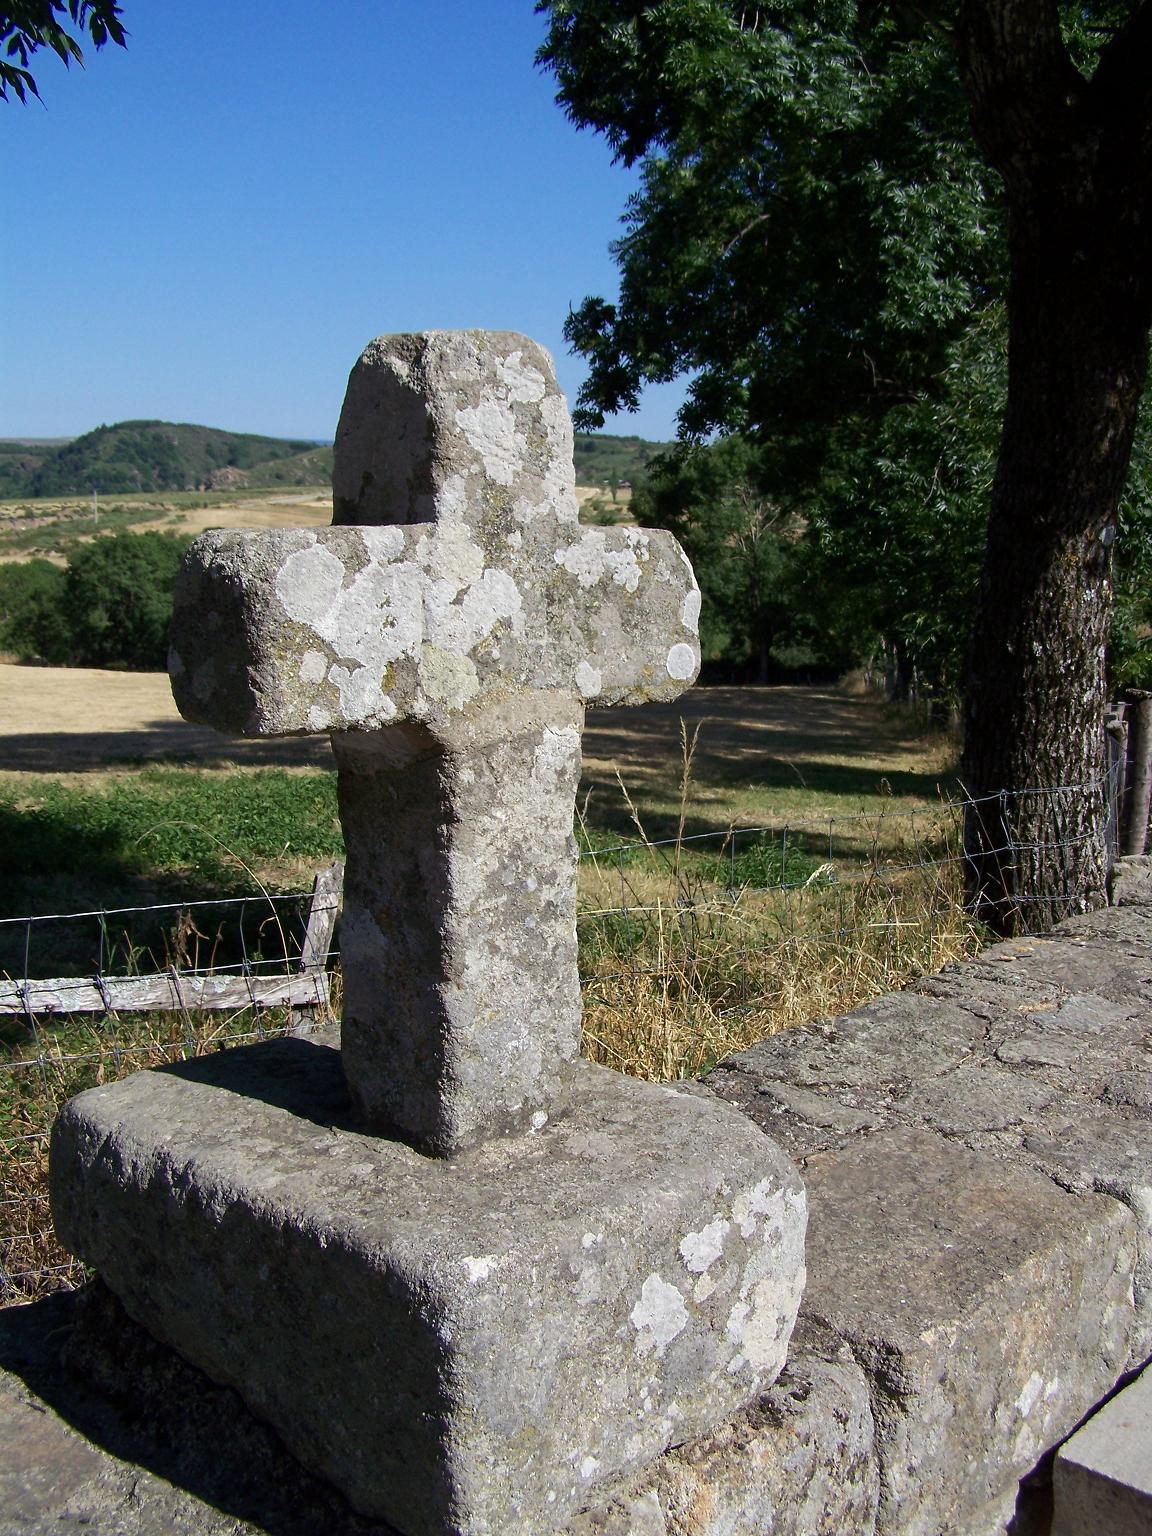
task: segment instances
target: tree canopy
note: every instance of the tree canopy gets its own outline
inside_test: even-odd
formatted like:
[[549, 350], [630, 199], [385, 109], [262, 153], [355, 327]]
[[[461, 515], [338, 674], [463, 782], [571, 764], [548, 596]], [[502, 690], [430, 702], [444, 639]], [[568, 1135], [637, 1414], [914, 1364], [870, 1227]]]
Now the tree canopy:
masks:
[[[764, 488], [783, 504], [803, 502], [825, 556], [860, 565], [879, 542], [894, 610], [935, 559], [940, 591], [950, 575], [976, 617], [965, 679], [965, 776], [980, 811], [966, 830], [970, 887], [983, 914], [997, 926], [1036, 925], [1101, 898], [1107, 868], [1101, 783], [1105, 645], [1112, 606], [1112, 554], [1146, 372], [1152, 305], [1152, 0], [1061, 5], [1055, 0], [954, 0], [910, 8], [898, 0], [783, 0], [768, 6], [725, 0], [540, 0], [550, 28], [539, 58], [556, 74], [560, 100], [576, 123], [603, 133], [618, 157], [641, 173], [614, 250], [621, 279], [617, 298], [589, 297], [569, 317], [567, 336], [591, 368], [578, 402], [583, 425], [636, 402], [643, 383], [690, 375], [681, 433], [743, 432], [760, 445]], [[957, 633], [946, 611], [937, 634]]]
[[45, 47], [55, 53], [67, 67], [73, 60], [83, 65], [83, 50], [69, 23], [82, 37], [86, 34], [98, 50], [110, 41], [125, 47], [127, 35], [121, 21], [121, 7], [113, 0], [10, 0], [0, 11], [0, 97], [8, 100], [11, 92], [23, 102], [29, 94], [39, 97], [39, 89], [29, 66], [35, 54]]
[[189, 539], [166, 533], [119, 533], [82, 544], [72, 551], [63, 570], [42, 559], [0, 566], [0, 646], [24, 659], [38, 658], [53, 665], [149, 671], [164, 669], [176, 576]]

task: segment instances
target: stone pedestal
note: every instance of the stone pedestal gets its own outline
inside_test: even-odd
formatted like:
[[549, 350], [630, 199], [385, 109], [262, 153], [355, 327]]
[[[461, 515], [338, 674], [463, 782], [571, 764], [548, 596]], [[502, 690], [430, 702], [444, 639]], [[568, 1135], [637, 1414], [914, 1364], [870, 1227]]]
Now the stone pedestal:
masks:
[[566, 1102], [537, 1133], [494, 1140], [449, 1162], [354, 1128], [338, 1053], [315, 1043], [285, 1039], [143, 1074], [81, 1094], [62, 1111], [53, 1137], [54, 1211], [62, 1241], [96, 1268], [137, 1320], [217, 1380], [234, 1386], [304, 1464], [335, 1482], [357, 1508], [413, 1536], [528, 1536], [560, 1526], [605, 1482], [723, 1420], [779, 1374], [803, 1286], [804, 1194], [790, 1162], [738, 1112], [708, 1099], [579, 1064]]

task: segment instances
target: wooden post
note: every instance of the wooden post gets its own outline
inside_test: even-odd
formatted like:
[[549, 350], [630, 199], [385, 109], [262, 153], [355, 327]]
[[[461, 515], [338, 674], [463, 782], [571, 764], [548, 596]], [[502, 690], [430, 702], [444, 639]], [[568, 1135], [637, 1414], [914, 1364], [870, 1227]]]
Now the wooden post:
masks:
[[1127, 734], [1126, 705], [1121, 699], [1111, 704], [1105, 723], [1106, 756], [1107, 840], [1109, 879], [1121, 852], [1121, 838], [1127, 782]]
[[304, 1026], [317, 1024], [317, 1010], [329, 1008], [329, 996], [326, 969], [331, 947], [333, 934], [342, 899], [344, 864], [339, 859], [316, 873], [300, 962], [300, 971], [315, 982], [315, 998], [303, 1007], [298, 1005], [293, 1008], [291, 1023], [294, 1032]]
[[174, 971], [127, 978], [96, 976], [14, 981], [0, 977], [0, 1015], [25, 1014], [33, 1028], [36, 1015], [181, 1010], [190, 1011], [233, 1010], [249, 1006], [263, 1008], [290, 1005], [293, 1023], [312, 1018], [330, 1005], [326, 965], [342, 894], [343, 863], [338, 860], [316, 874], [298, 970], [276, 975], [210, 975]]
[[1129, 710], [1129, 731], [1132, 743], [1132, 772], [1123, 850], [1125, 855], [1140, 855], [1144, 853], [1148, 835], [1149, 811], [1152, 804], [1152, 692], [1144, 690], [1131, 690], [1132, 704]]

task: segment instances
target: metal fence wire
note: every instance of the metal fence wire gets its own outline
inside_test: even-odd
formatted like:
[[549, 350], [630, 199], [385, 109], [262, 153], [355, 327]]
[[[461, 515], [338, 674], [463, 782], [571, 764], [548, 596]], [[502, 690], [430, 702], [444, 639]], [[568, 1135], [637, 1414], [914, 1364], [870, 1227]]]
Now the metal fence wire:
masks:
[[[651, 839], [640, 834], [607, 844], [581, 828], [577, 935], [584, 1003], [585, 1055], [651, 1079], [688, 1076], [779, 1028], [842, 1012], [980, 947], [982, 933], [964, 899], [963, 817], [986, 802], [953, 802], [909, 809], [895, 801], [870, 812]], [[326, 1011], [339, 984], [336, 920], [342, 870], [322, 871], [312, 892], [0, 919], [0, 1304], [22, 1301], [83, 1278], [81, 1270], [54, 1242], [46, 1193], [48, 1135], [58, 1107], [75, 1092], [138, 1070], [266, 1038]], [[1027, 865], [1025, 846], [1009, 843], [1003, 855]], [[1029, 792], [1068, 796], [1075, 786]]]

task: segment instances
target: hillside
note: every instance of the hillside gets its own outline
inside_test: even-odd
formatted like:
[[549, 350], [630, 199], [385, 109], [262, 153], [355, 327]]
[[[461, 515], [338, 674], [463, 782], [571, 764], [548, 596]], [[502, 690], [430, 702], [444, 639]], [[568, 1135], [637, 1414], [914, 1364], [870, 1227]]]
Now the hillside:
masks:
[[[0, 499], [126, 494], [183, 490], [260, 489], [297, 485], [323, 485], [331, 482], [332, 448], [328, 444], [234, 433], [202, 426], [154, 421], [132, 421], [101, 427], [73, 440], [0, 439]], [[574, 457], [578, 484], [607, 488], [638, 483], [650, 458], [668, 445], [641, 439], [594, 433], [576, 433]]]
[[649, 441], [633, 436], [619, 436], [602, 433], [576, 432], [574, 447], [574, 460], [578, 485], [609, 487], [638, 484], [645, 476], [648, 463], [656, 455], [672, 447], [670, 443]]
[[35, 497], [99, 494], [322, 484], [330, 479], [332, 447], [307, 440], [284, 440], [249, 434], [238, 434], [201, 426], [153, 421], [132, 421], [99, 428], [60, 446], [11, 441], [0, 444], [0, 497]]

